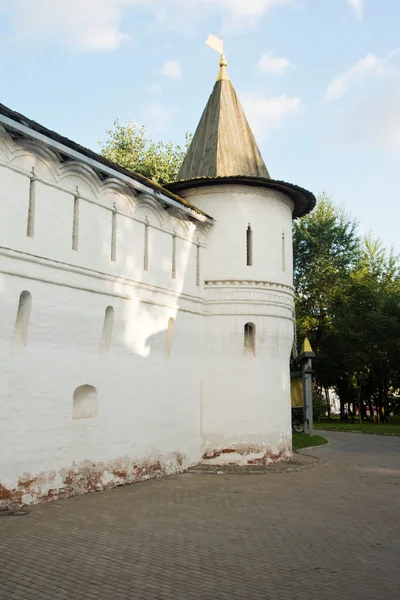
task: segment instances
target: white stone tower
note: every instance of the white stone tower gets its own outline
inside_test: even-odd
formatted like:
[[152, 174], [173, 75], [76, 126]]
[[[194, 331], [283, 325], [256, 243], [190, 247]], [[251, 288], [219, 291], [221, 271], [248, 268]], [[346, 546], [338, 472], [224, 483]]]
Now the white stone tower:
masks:
[[293, 336], [292, 218], [301, 217], [315, 206], [315, 198], [310, 192], [291, 184], [271, 179], [227, 72], [225, 56], [221, 55], [219, 74], [176, 182], [170, 188], [213, 217], [217, 221], [207, 236], [207, 263], [204, 268], [205, 292], [204, 366], [202, 387], [201, 428], [203, 461], [216, 464], [254, 464], [289, 460], [291, 456], [291, 419], [289, 362]]

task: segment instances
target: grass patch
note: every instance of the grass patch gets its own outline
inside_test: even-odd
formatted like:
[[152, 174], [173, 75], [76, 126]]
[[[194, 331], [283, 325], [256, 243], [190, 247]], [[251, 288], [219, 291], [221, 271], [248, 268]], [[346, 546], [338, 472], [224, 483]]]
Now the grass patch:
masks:
[[361, 423], [357, 422], [351, 423], [351, 421], [342, 421], [335, 419], [314, 423], [314, 429], [320, 430], [352, 432], [358, 432], [366, 434], [387, 435], [400, 435], [400, 422], [384, 423], [365, 422]]
[[292, 440], [292, 447], [294, 451], [304, 448], [318, 446], [323, 445], [329, 443], [326, 439], [319, 435], [313, 435], [312, 439], [308, 434], [302, 433], [293, 433]]

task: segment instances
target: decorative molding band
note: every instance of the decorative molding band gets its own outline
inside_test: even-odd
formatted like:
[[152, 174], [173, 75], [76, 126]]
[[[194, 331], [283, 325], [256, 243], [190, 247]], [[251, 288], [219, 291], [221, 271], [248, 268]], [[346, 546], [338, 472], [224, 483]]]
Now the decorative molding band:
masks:
[[275, 282], [240, 280], [223, 280], [219, 281], [206, 282], [205, 291], [205, 307], [214, 314], [216, 309], [212, 308], [219, 304], [224, 306], [249, 304], [253, 306], [273, 306], [281, 308], [292, 313], [294, 304], [294, 291], [292, 287], [284, 284], [279, 284]]
[[[80, 267], [75, 265], [39, 256], [0, 246], [0, 256], [4, 256], [8, 258], [25, 262], [33, 263], [41, 267], [47, 267], [98, 280], [120, 284], [153, 293], [161, 294], [175, 299], [179, 299], [200, 304], [204, 303], [202, 296], [195, 296], [164, 288], [150, 284], [133, 280], [120, 276], [114, 275]], [[23, 274], [20, 270], [13, 272], [8, 271], [1, 267], [0, 272], [11, 275], [28, 279], [37, 279], [37, 277]], [[110, 294], [109, 291], [103, 291], [104, 295], [112, 295], [125, 298], [129, 296], [121, 294]], [[59, 281], [53, 281], [43, 278], [42, 281], [59, 285]], [[133, 297], [130, 299], [144, 302], [143, 299]], [[65, 287], [76, 287], [71, 285], [65, 284]], [[86, 288], [81, 288], [87, 291], [92, 291]]]
[[239, 316], [248, 317], [259, 317], [266, 318], [270, 317], [276, 319], [283, 319], [292, 323], [294, 323], [294, 320], [292, 316], [287, 316], [282, 314], [278, 314], [273, 312], [263, 312], [261, 313], [253, 311], [236, 311], [232, 312], [224, 311], [217, 311], [213, 312], [209, 312], [204, 315], [207, 318], [219, 317], [222, 316], [227, 317], [231, 317], [235, 318]]
[[205, 282], [205, 287], [220, 287], [224, 286], [229, 287], [233, 286], [248, 287], [255, 287], [278, 288], [284, 291], [293, 294], [294, 290], [293, 286], [288, 286], [288, 285], [275, 282], [264, 281], [260, 280], [209, 280]]

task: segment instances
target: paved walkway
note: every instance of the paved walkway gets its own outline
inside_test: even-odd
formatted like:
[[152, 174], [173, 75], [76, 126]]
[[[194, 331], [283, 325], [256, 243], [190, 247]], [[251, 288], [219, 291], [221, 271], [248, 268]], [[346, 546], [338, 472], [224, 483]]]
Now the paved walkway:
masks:
[[330, 445], [310, 451], [321, 458], [320, 465], [304, 471], [263, 475], [216, 475], [186, 474], [34, 507], [26, 516], [0, 516], [0, 600], [68, 599], [91, 600], [223, 600], [398, 600], [400, 584], [400, 438], [326, 432]]

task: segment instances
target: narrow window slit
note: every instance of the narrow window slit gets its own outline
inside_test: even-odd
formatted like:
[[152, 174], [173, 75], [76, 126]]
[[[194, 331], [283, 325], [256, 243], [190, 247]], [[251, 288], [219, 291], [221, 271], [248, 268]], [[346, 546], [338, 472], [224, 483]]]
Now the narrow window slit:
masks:
[[174, 232], [172, 240], [172, 278], [175, 279], [176, 279], [176, 233]]
[[244, 347], [245, 355], [249, 356], [251, 355], [255, 356], [255, 341], [256, 327], [254, 323], [246, 323], [244, 326]]
[[250, 224], [249, 222], [248, 227], [246, 233], [246, 250], [247, 266], [252, 266], [253, 264], [253, 238], [252, 229]]
[[30, 175], [29, 194], [28, 219], [27, 222], [27, 236], [32, 238], [34, 237], [35, 221], [35, 207], [36, 185], [36, 178], [35, 174], [34, 167], [32, 167], [31, 176]]
[[285, 234], [283, 230], [282, 233], [282, 270], [285, 271], [286, 271], [286, 253]]
[[74, 202], [73, 221], [72, 244], [72, 249], [77, 251], [79, 246], [79, 202], [80, 198], [78, 186], [76, 188], [76, 192], [74, 196]]
[[144, 236], [144, 270], [147, 271], [149, 270], [149, 266], [148, 245], [148, 229], [149, 225], [146, 217], [145, 229]]
[[200, 286], [200, 244], [199, 240], [197, 240], [196, 253], [196, 286]]
[[112, 215], [112, 222], [111, 243], [111, 260], [112, 262], [116, 262], [116, 244], [117, 222], [117, 213], [115, 203], [114, 205], [114, 209]]

